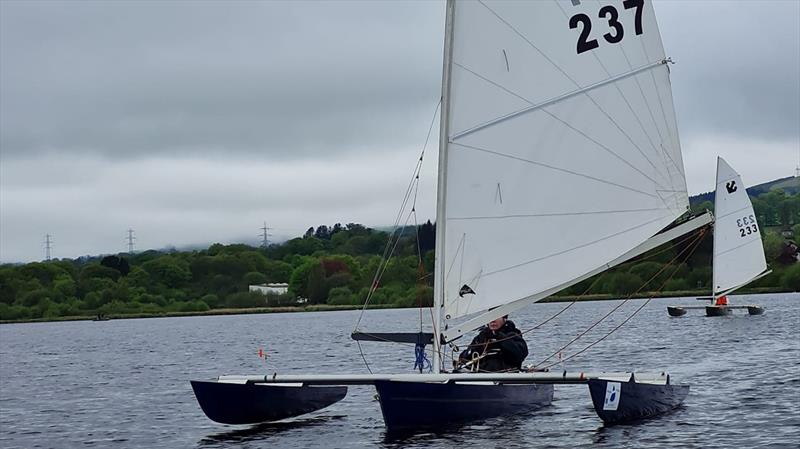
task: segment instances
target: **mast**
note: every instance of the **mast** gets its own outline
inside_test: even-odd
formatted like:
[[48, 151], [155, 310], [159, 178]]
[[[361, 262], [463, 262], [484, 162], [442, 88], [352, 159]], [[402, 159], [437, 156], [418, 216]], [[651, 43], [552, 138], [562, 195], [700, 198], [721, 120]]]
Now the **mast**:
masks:
[[433, 372], [438, 374], [441, 369], [441, 332], [441, 312], [444, 302], [445, 265], [443, 255], [445, 239], [445, 230], [446, 210], [445, 206], [446, 188], [447, 153], [449, 128], [448, 124], [450, 107], [449, 102], [450, 79], [452, 64], [452, 50], [453, 20], [455, 4], [455, 0], [447, 0], [446, 14], [441, 101], [439, 152], [437, 193], [435, 260], [434, 294], [433, 303]]
[[[718, 297], [717, 294], [717, 281], [716, 277], [717, 271], [717, 258], [714, 256], [717, 248], [717, 240], [718, 230], [716, 221], [713, 226], [712, 253], [712, 286], [711, 305], [715, 304]], [[715, 213], [720, 213], [716, 206], [718, 200], [717, 193], [720, 181], [719, 177], [720, 165], [720, 159], [718, 156], [715, 177]]]

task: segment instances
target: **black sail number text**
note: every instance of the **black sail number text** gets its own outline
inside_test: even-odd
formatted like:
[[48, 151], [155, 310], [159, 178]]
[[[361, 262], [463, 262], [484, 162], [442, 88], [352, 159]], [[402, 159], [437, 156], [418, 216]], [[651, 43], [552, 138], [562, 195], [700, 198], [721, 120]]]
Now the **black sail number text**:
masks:
[[[599, 44], [597, 39], [590, 39], [592, 27], [591, 18], [587, 15], [583, 13], [577, 13], [569, 19], [569, 25], [570, 29], [575, 29], [580, 27], [580, 33], [578, 39], [576, 48], [578, 54], [598, 48]], [[598, 18], [607, 20], [608, 32], [602, 35], [605, 41], [611, 44], [615, 44], [621, 42], [625, 34], [623, 25], [619, 20], [619, 13], [616, 7], [610, 5], [606, 5], [601, 8], [598, 13]], [[634, 16], [634, 26], [636, 35], [642, 35], [642, 11], [644, 4], [644, 0], [624, 0], [623, 5], [626, 10], [631, 9], [635, 9]]]
[[740, 237], [744, 237], [758, 232], [758, 228], [754, 217], [752, 214], [738, 219], [736, 221], [740, 233]]
[[591, 20], [588, 15], [582, 14], [577, 14], [570, 18], [570, 29], [574, 29], [578, 27], [578, 23], [582, 25], [581, 32], [577, 44], [577, 54], [597, 48], [599, 45], [597, 39], [587, 40], [591, 32]]

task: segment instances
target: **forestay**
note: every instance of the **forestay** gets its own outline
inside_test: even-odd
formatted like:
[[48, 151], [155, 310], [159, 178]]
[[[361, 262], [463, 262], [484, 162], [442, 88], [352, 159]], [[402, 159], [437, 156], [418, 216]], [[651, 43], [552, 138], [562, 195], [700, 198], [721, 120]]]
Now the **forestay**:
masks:
[[760, 232], [749, 196], [739, 174], [730, 167], [723, 158], [718, 158], [715, 200], [715, 213], [713, 267], [713, 283], [715, 296], [749, 282], [767, 269]]
[[437, 256], [443, 283], [444, 322], [538, 294], [605, 265], [648, 239], [688, 209], [684, 172], [667, 65], [652, 5], [649, 1], [565, 1], [467, 1], [454, 4], [445, 90], [445, 156], [440, 158], [440, 175], [444, 183], [439, 209], [444, 245]]

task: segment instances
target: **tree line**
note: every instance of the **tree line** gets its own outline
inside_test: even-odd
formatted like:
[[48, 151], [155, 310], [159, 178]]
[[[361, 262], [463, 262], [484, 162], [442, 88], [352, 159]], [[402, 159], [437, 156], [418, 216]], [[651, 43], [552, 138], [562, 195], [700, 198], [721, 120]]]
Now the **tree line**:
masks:
[[[429, 221], [421, 225], [405, 227], [389, 233], [353, 223], [313, 226], [301, 237], [263, 248], [240, 244], [214, 244], [202, 251], [146, 251], [138, 253], [56, 260], [18, 265], [0, 264], [0, 320], [52, 319], [96, 315], [156, 315], [175, 312], [199, 312], [272, 306], [296, 306], [300, 297], [304, 304], [362, 305], [371, 289], [370, 303], [390, 307], [428, 306], [432, 304], [435, 226]], [[710, 236], [704, 239], [688, 259], [677, 264], [670, 264], [685, 248], [689, 241], [658, 249], [563, 291], [558, 295], [605, 294], [623, 296], [639, 291], [665, 291], [669, 292], [710, 291], [712, 242]], [[795, 236], [800, 235], [800, 195], [787, 195], [781, 191], [770, 191], [754, 199], [768, 261], [774, 273], [755, 282], [751, 287], [774, 291], [800, 291], [800, 267], [783, 232], [793, 230]], [[248, 285], [288, 282], [289, 293], [281, 295], [266, 295], [248, 291]], [[712, 208], [714, 204], [702, 202], [692, 205], [695, 211]], [[383, 262], [391, 238], [392, 257]], [[375, 278], [380, 267], [381, 277]]]

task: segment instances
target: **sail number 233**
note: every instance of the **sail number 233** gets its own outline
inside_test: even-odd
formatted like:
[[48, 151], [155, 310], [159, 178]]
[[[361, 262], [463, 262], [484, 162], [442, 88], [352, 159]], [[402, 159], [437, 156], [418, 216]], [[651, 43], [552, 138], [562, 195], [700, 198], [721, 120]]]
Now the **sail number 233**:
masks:
[[[598, 48], [599, 44], [597, 39], [591, 39], [592, 22], [590, 17], [582, 12], [570, 17], [569, 24], [570, 29], [575, 29], [581, 26], [581, 31], [577, 43], [577, 54]], [[623, 40], [624, 34], [624, 29], [622, 24], [619, 20], [619, 12], [613, 5], [608, 5], [603, 7], [599, 10], [598, 17], [607, 21], [609, 32], [603, 34], [604, 39], [611, 44], [615, 44]], [[634, 19], [635, 17], [635, 35], [642, 35], [642, 11], [644, 4], [644, 0], [624, 0], [623, 5], [626, 10], [631, 9], [635, 9]]]
[[751, 234], [758, 232], [758, 229], [753, 215], [750, 215], [736, 220], [739, 232], [740, 232], [740, 237], [744, 237]]

